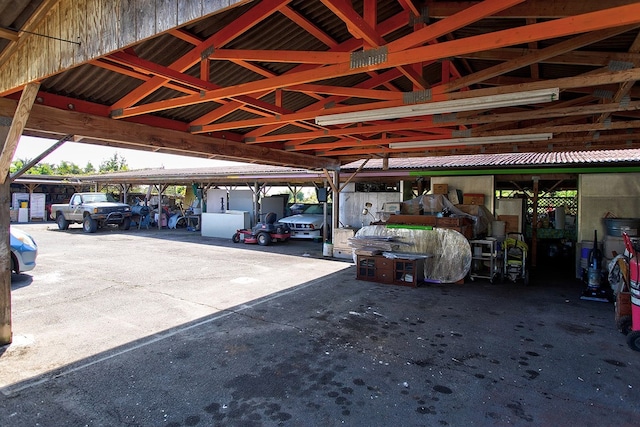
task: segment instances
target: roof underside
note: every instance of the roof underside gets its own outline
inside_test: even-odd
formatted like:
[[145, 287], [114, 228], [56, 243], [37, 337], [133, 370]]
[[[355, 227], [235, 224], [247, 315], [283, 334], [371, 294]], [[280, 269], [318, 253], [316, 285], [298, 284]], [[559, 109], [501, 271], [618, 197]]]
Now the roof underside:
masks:
[[[565, 2], [550, 0], [509, 0], [465, 1], [371, 0], [265, 1], [248, 2], [207, 17], [42, 80], [37, 100], [39, 105], [107, 118], [116, 124], [131, 122], [242, 144], [246, 149], [207, 153], [207, 149], [175, 141], [161, 146], [139, 141], [90, 140], [86, 142], [207, 157], [260, 162], [255, 146], [284, 153], [282, 162], [271, 156], [265, 163], [304, 167], [304, 156], [295, 166], [287, 153], [299, 153], [346, 163], [363, 159], [505, 153], [605, 150], [640, 147], [638, 135], [640, 95], [636, 82], [640, 77], [640, 11], [638, 3], [630, 0]], [[559, 98], [538, 104], [475, 109], [401, 118], [356, 118], [344, 124], [319, 125], [315, 119], [325, 115], [523, 92], [547, 88], [559, 88]], [[52, 1], [26, 1], [0, 2], [0, 58], [39, 7], [52, 7]], [[394, 144], [488, 136], [482, 144], [448, 140], [435, 147], [408, 147]], [[69, 133], [52, 128], [45, 130], [25, 129], [25, 134], [59, 136]], [[186, 53], [198, 51], [202, 60], [183, 66]], [[520, 142], [498, 143], [491, 138], [519, 135]], [[553, 134], [550, 140], [534, 141], [530, 134]], [[4, 96], [15, 99], [21, 94], [15, 91]]]

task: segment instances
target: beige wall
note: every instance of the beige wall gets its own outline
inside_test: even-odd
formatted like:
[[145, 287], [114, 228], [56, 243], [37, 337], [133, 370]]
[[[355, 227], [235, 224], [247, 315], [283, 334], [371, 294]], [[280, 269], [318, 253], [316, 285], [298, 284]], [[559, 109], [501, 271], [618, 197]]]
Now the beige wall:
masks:
[[593, 240], [593, 232], [597, 229], [599, 241], [605, 236], [605, 227], [602, 221], [603, 216], [609, 211], [619, 218], [640, 218], [640, 173], [617, 173], [615, 174], [584, 174], [579, 176], [578, 183], [578, 241], [587, 240]]

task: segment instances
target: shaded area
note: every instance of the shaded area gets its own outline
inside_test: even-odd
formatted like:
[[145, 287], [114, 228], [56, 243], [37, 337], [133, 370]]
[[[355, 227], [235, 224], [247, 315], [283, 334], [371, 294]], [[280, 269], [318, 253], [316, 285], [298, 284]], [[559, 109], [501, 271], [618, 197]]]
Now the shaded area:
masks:
[[611, 304], [579, 300], [579, 286], [550, 282], [530, 287], [508, 284], [431, 285], [414, 289], [353, 280], [356, 272], [350, 268], [294, 290], [226, 311], [224, 318], [206, 318], [172, 330], [167, 338], [142, 340], [123, 347], [120, 354], [67, 366], [40, 384], [35, 383], [22, 390], [0, 397], [0, 425], [81, 425], [164, 425], [169, 426], [222, 425], [470, 425], [561, 425], [566, 424], [597, 425], [606, 419], [608, 424], [628, 425], [640, 412], [634, 402], [640, 382], [638, 354], [625, 347], [624, 337], [615, 330]]

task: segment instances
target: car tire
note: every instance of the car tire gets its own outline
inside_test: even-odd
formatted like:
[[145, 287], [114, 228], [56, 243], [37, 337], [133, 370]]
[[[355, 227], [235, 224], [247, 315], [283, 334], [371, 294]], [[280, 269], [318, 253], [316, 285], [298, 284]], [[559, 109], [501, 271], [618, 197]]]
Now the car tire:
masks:
[[83, 221], [83, 231], [86, 233], [94, 233], [97, 231], [98, 225], [97, 221], [93, 219], [89, 216], [85, 216], [84, 220]]
[[125, 218], [124, 218], [123, 222], [119, 225], [120, 229], [125, 230], [129, 230], [131, 225], [131, 218], [129, 217]]
[[62, 230], [67, 230], [69, 227], [69, 222], [67, 221], [62, 213], [58, 213], [56, 219], [57, 224], [59, 229]]

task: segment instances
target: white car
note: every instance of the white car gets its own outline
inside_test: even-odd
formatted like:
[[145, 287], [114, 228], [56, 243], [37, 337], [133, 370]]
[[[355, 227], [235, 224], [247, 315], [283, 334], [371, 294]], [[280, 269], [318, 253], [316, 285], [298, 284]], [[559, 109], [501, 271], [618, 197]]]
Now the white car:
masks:
[[[324, 222], [324, 210], [323, 205], [311, 205], [305, 209], [302, 213], [286, 217], [279, 220], [278, 222], [288, 225], [291, 231], [291, 238], [304, 239], [322, 239], [322, 230]], [[331, 211], [331, 206], [327, 205], [327, 213], [329, 219]]]
[[36, 243], [30, 235], [19, 229], [10, 227], [11, 268], [11, 270], [17, 274], [34, 269], [36, 265], [36, 260], [38, 249]]

